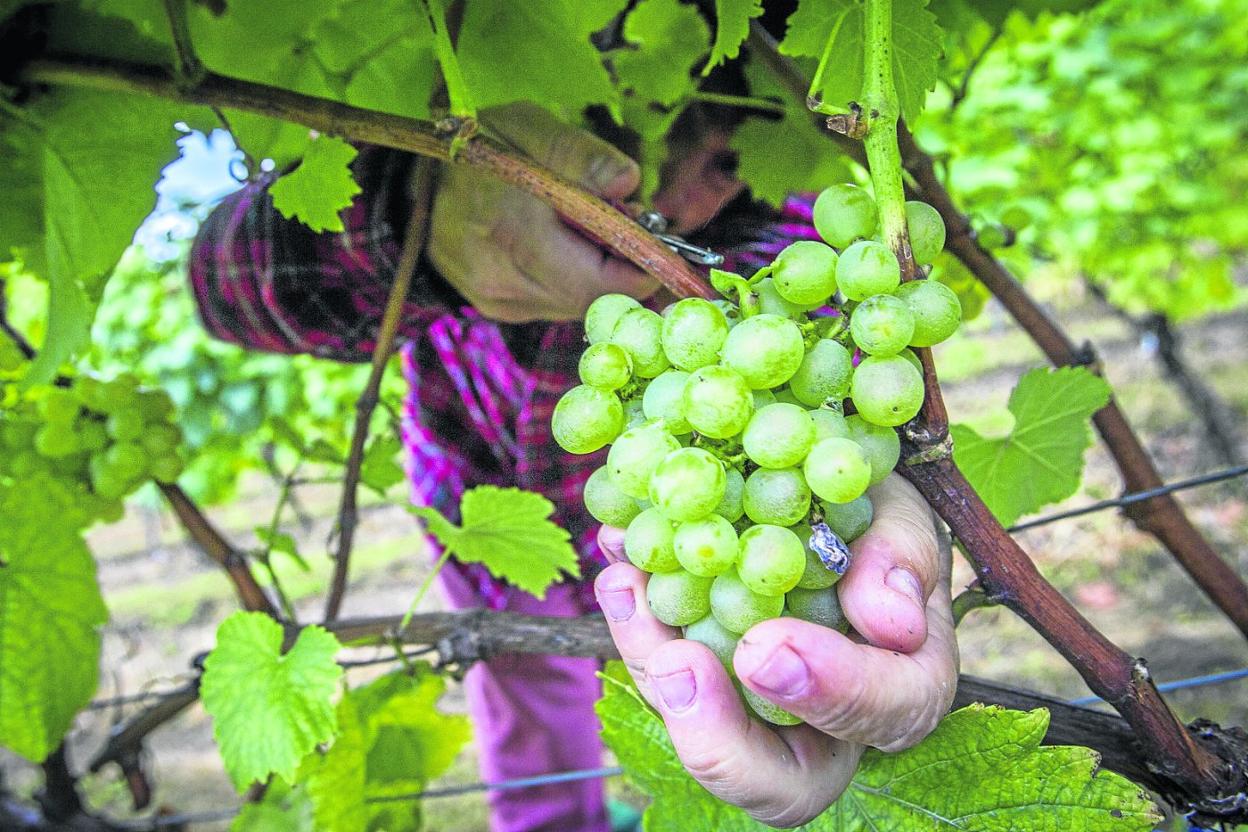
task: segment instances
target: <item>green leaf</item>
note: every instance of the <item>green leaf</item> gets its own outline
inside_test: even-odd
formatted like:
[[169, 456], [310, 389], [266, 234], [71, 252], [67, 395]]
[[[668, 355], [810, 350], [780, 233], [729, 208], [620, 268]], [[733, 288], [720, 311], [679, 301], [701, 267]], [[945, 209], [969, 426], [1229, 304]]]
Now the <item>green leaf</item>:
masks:
[[[801, 0], [797, 9], [789, 19], [785, 37], [780, 46], [781, 53], [797, 57], [820, 58], [830, 36], [834, 38], [821, 92], [824, 103], [838, 107], [847, 107], [849, 103], [860, 99], [863, 87], [865, 17], [863, 0]], [[927, 0], [895, 0], [893, 10], [894, 79], [902, 115], [909, 121], [914, 122], [923, 108], [927, 92], [933, 89], [938, 78], [937, 65], [943, 46], [943, 36], [934, 16], [926, 7]]]
[[200, 693], [205, 709], [214, 719], [214, 734], [233, 783], [241, 791], [273, 773], [292, 781], [301, 760], [319, 744], [332, 739], [337, 718], [331, 700], [343, 671], [333, 658], [341, 647], [334, 636], [316, 625], [303, 628], [291, 649], [282, 655], [283, 627], [262, 613], [237, 612], [222, 622], [217, 633], [217, 645], [205, 661]]
[[59, 516], [53, 507], [61, 502], [53, 490], [59, 484], [41, 475], [11, 487], [0, 486], [0, 627], [0, 745], [34, 762], [40, 762], [59, 745], [74, 717], [96, 691], [101, 642], [98, 629], [108, 618], [98, 585], [94, 560], [73, 524], [49, 524], [49, 517]]
[[230, 832], [317, 832], [312, 802], [305, 790], [291, 788], [285, 781], [275, 777], [259, 803], [248, 803], [243, 806], [230, 827]]
[[366, 755], [369, 738], [354, 701], [348, 695], [340, 701], [337, 710], [338, 730], [330, 748], [322, 754], [308, 755], [300, 769], [298, 780], [312, 801], [317, 828], [331, 832], [364, 832], [369, 809], [365, 803]]
[[790, 192], [808, 190], [821, 190], [831, 183], [845, 180], [849, 175], [845, 157], [819, 130], [803, 103], [795, 101], [764, 67], [752, 62], [745, 67], [752, 95], [765, 98], [773, 98], [784, 103], [785, 111], [780, 120], [749, 117], [733, 134], [730, 145], [739, 155], [738, 176], [749, 185], [755, 197], [779, 206]]
[[1011, 525], [1022, 515], [1072, 495], [1078, 487], [1083, 466], [1083, 453], [1092, 441], [1088, 421], [1093, 414], [1107, 403], [1110, 393], [1108, 383], [1081, 367], [1067, 367], [1054, 370], [1037, 369], [1024, 374], [1010, 396], [1008, 407], [1014, 418], [1014, 428], [1004, 437], [987, 439], [966, 425], [953, 425], [954, 459], [990, 509], [1004, 525]]
[[385, 496], [389, 489], [405, 479], [405, 472], [396, 459], [401, 449], [401, 440], [391, 433], [373, 438], [365, 450], [360, 471], [361, 481], [380, 495]]
[[441, 713], [436, 706], [446, 690], [446, 680], [423, 663], [413, 665], [412, 671], [391, 674], [351, 693], [358, 705], [361, 717], [369, 722], [372, 733], [372, 743], [368, 752], [368, 787], [370, 794], [392, 793], [396, 784], [409, 787], [413, 780], [424, 784], [444, 774], [470, 738], [470, 723], [463, 715]]
[[274, 207], [287, 219], [297, 218], [315, 232], [341, 232], [345, 229], [339, 213], [351, 205], [353, 198], [362, 191], [349, 168], [358, 151], [343, 140], [327, 136], [319, 136], [309, 146], [300, 164], [294, 171], [283, 176], [270, 187]]
[[711, 55], [701, 74], [706, 75], [715, 67], [726, 61], [738, 58], [741, 44], [748, 38], [751, 20], [762, 15], [764, 9], [761, 0], [716, 0], [716, 12], [717, 22], [714, 42]]
[[412, 512], [425, 520], [429, 532], [461, 562], [480, 562], [494, 575], [542, 599], [551, 584], [562, 580], [563, 573], [579, 578], [578, 557], [567, 532], [549, 519], [554, 509], [553, 504], [541, 495], [523, 490], [486, 485], [467, 490], [461, 501], [462, 526], [457, 527], [432, 508], [412, 508]]
[[673, 0], [643, 0], [626, 17], [623, 29], [624, 38], [633, 46], [613, 53], [613, 64], [621, 86], [642, 100], [670, 107], [696, 88], [691, 72], [694, 63], [705, 53], [709, 43], [709, 28], [696, 7]]
[[298, 551], [297, 543], [290, 534], [272, 530], [268, 527], [258, 525], [254, 530], [257, 539], [272, 552], [284, 554], [291, 558], [304, 572], [311, 572], [311, 567]]
[[[911, 749], [891, 755], [868, 749], [846, 793], [824, 813], [799, 829], [805, 832], [914, 832], [945, 829], [981, 832], [1058, 832], [1073, 829], [1089, 832], [1145, 832], [1162, 818], [1143, 790], [1123, 777], [1099, 768], [1099, 755], [1083, 747], [1040, 747], [1050, 719], [1046, 709], [1023, 712], [972, 704], [947, 716], [930, 736]], [[770, 829], [709, 794], [683, 771], [658, 715], [646, 706], [621, 670], [609, 668], [603, 695], [596, 708], [603, 725], [603, 737], [629, 775], [653, 800], [645, 816], [645, 829], [679, 828], [684, 832], [729, 832]]]

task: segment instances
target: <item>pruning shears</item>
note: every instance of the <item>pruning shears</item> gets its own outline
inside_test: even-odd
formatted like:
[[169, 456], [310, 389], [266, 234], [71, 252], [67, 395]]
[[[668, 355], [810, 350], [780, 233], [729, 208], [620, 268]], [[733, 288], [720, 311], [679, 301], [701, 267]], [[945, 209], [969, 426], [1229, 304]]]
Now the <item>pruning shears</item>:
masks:
[[709, 249], [694, 245], [679, 236], [667, 233], [668, 219], [657, 211], [649, 210], [641, 213], [636, 219], [638, 223], [673, 251], [694, 264], [715, 267], [722, 265], [724, 261], [724, 256]]

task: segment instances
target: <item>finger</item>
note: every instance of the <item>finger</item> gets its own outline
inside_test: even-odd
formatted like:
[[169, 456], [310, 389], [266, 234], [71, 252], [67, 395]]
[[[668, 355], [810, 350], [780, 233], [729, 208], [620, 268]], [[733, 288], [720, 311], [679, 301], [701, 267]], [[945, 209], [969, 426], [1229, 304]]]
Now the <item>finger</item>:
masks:
[[627, 558], [624, 551], [625, 529], [604, 525], [599, 528], [597, 536], [597, 543], [609, 563], [627, 563]]
[[775, 730], [748, 716], [727, 672], [706, 646], [690, 641], [674, 640], [658, 648], [649, 659], [647, 675], [655, 704], [663, 718], [677, 754], [691, 775], [711, 793], [739, 807], [763, 823], [786, 827], [799, 825], [820, 812], [841, 794], [855, 771], [862, 748], [821, 735], [806, 726]]
[[645, 672], [648, 660], [652, 653], [664, 644], [680, 637], [680, 631], [661, 622], [652, 615], [646, 599], [645, 588], [649, 576], [629, 563], [616, 563], [603, 570], [595, 580], [595, 595], [607, 621], [613, 639], [624, 663], [643, 694], [650, 699]]
[[850, 545], [853, 555], [850, 568], [838, 585], [838, 593], [847, 618], [853, 626], [869, 643], [878, 647], [908, 652], [918, 649], [927, 637], [926, 601], [936, 587], [941, 572], [935, 524], [930, 509], [910, 484], [894, 473], [870, 491], [875, 519], [868, 531]]
[[957, 678], [957, 654], [946, 596], [932, 601], [928, 639], [915, 651], [908, 654], [856, 643], [836, 631], [793, 618], [781, 618], [759, 623], [742, 637], [734, 657], [734, 669], [747, 687], [832, 736], [892, 751], [908, 747], [927, 735], [951, 706]]

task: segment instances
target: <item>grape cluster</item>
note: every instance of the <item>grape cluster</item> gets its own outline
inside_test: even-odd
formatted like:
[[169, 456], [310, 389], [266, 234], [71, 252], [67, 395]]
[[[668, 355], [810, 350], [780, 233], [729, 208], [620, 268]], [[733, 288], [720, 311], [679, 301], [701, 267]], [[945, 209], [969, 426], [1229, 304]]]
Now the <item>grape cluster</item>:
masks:
[[163, 483], [175, 481], [185, 466], [180, 454], [181, 430], [172, 422], [175, 407], [166, 392], [141, 389], [137, 379], [127, 375], [107, 382], [81, 375], [65, 386], [36, 387], [12, 408], [0, 411], [0, 476], [22, 481], [45, 475], [75, 484], [86, 518], [112, 522], [120, 519], [124, 509], [122, 499], [150, 478]]
[[[602, 295], [586, 311], [587, 348], [579, 361], [580, 385], [565, 393], [553, 412], [552, 431], [560, 447], [582, 455], [610, 446], [605, 465], [588, 477], [583, 496], [588, 511], [603, 524], [624, 528], [628, 561], [649, 573], [648, 600], [655, 617], [710, 647], [728, 668], [740, 634], [762, 621], [786, 614], [843, 631], [849, 629], [834, 587], [850, 562], [847, 545], [869, 528], [874, 511], [866, 489], [886, 478], [900, 457], [896, 428], [916, 416], [925, 396], [919, 360], [909, 347], [927, 347], [950, 337], [962, 319], [958, 297], [943, 284], [925, 280], [902, 284], [899, 261], [877, 238], [878, 215], [872, 196], [849, 184], [825, 189], [814, 204], [814, 223], [823, 241], [794, 242], [748, 280], [725, 272], [713, 276], [727, 300], [684, 299], [657, 314], [625, 295]], [[913, 255], [920, 264], [930, 263], [944, 246], [945, 227], [934, 208], [913, 201], [905, 206]], [[742, 695], [759, 716], [778, 725], [799, 720], [741, 687]]]

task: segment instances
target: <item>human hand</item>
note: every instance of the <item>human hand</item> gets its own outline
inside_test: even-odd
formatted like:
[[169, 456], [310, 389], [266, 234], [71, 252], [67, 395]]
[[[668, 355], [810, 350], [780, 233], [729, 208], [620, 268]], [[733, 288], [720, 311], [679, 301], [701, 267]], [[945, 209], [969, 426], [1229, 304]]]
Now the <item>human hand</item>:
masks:
[[951, 611], [948, 546], [939, 544], [930, 509], [911, 486], [895, 474], [870, 491], [876, 518], [870, 529], [850, 546], [854, 560], [837, 587], [844, 611], [861, 640], [788, 616], [759, 623], [742, 636], [734, 657], [734, 672], [747, 687], [808, 723], [791, 727], [768, 726], [749, 716], [722, 665], [705, 645], [680, 638], [679, 630], [661, 623], [651, 614], [645, 598], [647, 576], [624, 559], [622, 530], [603, 527], [598, 541], [613, 563], [599, 575], [594, 588], [622, 658], [644, 696], [662, 714], [677, 753], [692, 776], [717, 797], [740, 807], [761, 822], [778, 827], [796, 826], [816, 816], [840, 796], [851, 780], [866, 746], [897, 752], [925, 738], [951, 706], [957, 679], [957, 651]]

